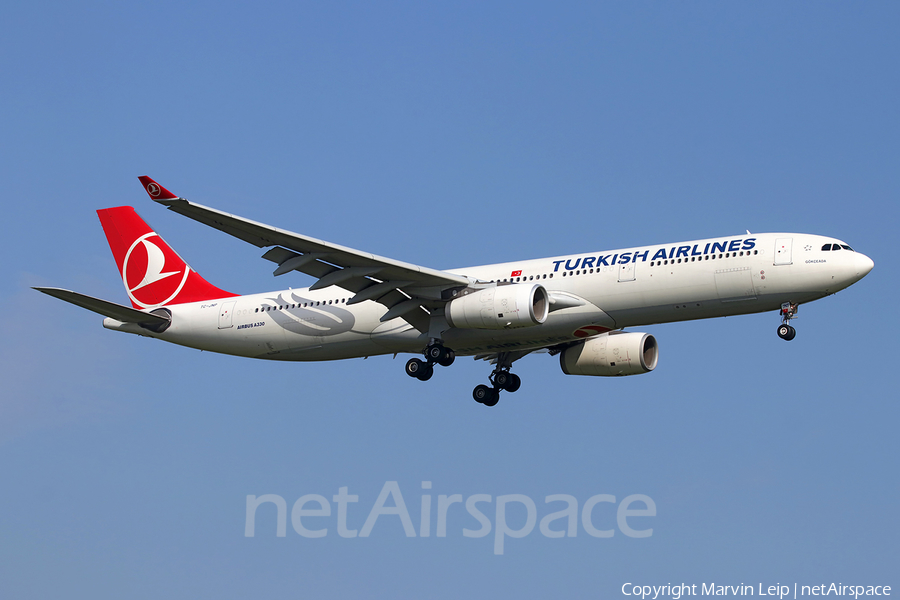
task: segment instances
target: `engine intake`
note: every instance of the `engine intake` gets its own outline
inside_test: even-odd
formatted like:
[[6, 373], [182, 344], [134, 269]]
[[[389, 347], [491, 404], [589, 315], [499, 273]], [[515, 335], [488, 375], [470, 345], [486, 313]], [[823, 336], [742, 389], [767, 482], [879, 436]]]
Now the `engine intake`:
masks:
[[502, 329], [535, 326], [545, 322], [549, 311], [549, 294], [541, 284], [515, 284], [495, 286], [469, 293], [446, 304], [445, 315], [449, 324], [454, 327], [465, 329]]
[[560, 365], [564, 373], [569, 375], [620, 376], [639, 374], [650, 372], [656, 367], [658, 359], [658, 346], [654, 336], [650, 334], [634, 332], [627, 333], [613, 332], [594, 337], [564, 350], [560, 355]]

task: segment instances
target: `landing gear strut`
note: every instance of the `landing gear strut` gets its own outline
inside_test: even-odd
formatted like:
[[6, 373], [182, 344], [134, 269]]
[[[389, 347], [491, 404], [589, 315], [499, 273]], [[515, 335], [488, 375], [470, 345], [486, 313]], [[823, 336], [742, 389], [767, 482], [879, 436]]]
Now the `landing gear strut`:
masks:
[[781, 304], [781, 312], [783, 323], [777, 328], [777, 335], [782, 339], [789, 341], [793, 339], [796, 335], [796, 330], [790, 324], [790, 320], [796, 318], [796, 314], [798, 311], [798, 304], [789, 302]]
[[406, 364], [406, 373], [411, 377], [417, 378], [422, 381], [426, 381], [432, 377], [434, 370], [434, 364], [438, 364], [446, 367], [451, 365], [455, 359], [455, 352], [451, 349], [447, 348], [438, 342], [435, 342], [426, 347], [423, 354], [427, 360], [427, 362], [417, 358], [410, 359]]

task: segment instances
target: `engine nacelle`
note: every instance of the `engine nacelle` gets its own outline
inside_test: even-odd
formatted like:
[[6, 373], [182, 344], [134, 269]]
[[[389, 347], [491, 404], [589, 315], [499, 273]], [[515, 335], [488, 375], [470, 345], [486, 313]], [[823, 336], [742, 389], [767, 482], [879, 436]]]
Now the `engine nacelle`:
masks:
[[445, 306], [445, 317], [451, 326], [464, 329], [502, 329], [535, 326], [545, 322], [549, 311], [549, 294], [541, 284], [526, 284], [516, 284], [495, 286], [466, 294], [451, 301]]
[[650, 334], [634, 332], [626, 333], [611, 332], [587, 340], [564, 350], [560, 355], [560, 364], [563, 372], [570, 375], [613, 376], [633, 375], [650, 372], [656, 367], [658, 358], [658, 346], [654, 337]]

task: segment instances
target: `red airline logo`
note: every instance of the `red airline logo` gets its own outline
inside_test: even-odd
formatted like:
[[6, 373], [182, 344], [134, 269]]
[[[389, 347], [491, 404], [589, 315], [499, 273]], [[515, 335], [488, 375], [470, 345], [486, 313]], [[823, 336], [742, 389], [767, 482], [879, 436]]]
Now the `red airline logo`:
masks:
[[139, 179], [150, 197], [154, 199], [176, 199], [177, 197], [168, 190], [156, 182], [152, 178], [145, 176], [141, 176]]
[[515, 270], [517, 271], [512, 271], [511, 276], [512, 277], [514, 277], [521, 276], [522, 272], [522, 270]]
[[[148, 308], [168, 303], [178, 295], [184, 285], [190, 270], [164, 242], [161, 247], [148, 238], [158, 238], [156, 233], [151, 232], [140, 237], [131, 246], [125, 256], [123, 266], [123, 276], [128, 294], [135, 303], [144, 308]], [[164, 270], [168, 262], [175, 268], [168, 271]]]

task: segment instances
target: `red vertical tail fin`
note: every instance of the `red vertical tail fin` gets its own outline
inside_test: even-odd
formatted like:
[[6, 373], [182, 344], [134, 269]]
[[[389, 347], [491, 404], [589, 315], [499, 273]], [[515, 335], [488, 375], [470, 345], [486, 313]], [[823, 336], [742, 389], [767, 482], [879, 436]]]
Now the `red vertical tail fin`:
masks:
[[222, 290], [209, 283], [189, 267], [171, 247], [139, 217], [132, 207], [124, 206], [97, 210], [100, 220], [129, 296], [134, 308], [145, 309], [169, 305], [231, 297], [237, 295]]

